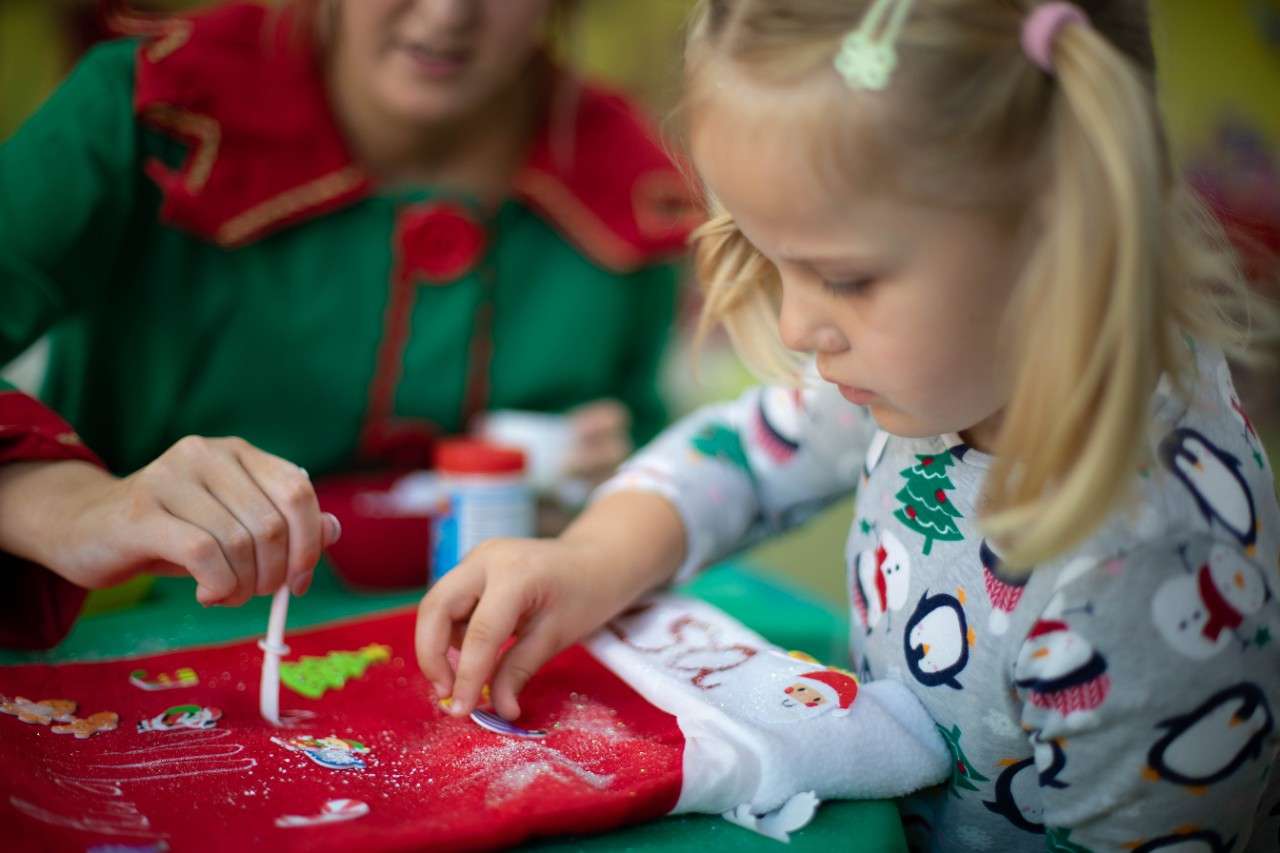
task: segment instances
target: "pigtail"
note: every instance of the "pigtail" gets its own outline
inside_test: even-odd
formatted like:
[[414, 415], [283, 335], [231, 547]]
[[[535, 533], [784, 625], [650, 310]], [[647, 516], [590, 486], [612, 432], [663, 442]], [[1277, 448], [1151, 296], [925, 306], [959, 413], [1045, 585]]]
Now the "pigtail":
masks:
[[1165, 307], [1171, 279], [1163, 273], [1160, 255], [1165, 250], [1168, 171], [1151, 86], [1132, 63], [1092, 28], [1074, 24], [1060, 34], [1054, 53], [1055, 81], [1049, 140], [1050, 186], [1040, 218], [1046, 230], [1027, 266], [1010, 318], [1017, 343], [1011, 402], [1005, 413], [983, 509], [985, 528], [1001, 544], [1010, 565], [1029, 567], [1069, 548], [1091, 534], [1125, 496], [1147, 452], [1150, 400], [1161, 372], [1183, 375], [1189, 355]]

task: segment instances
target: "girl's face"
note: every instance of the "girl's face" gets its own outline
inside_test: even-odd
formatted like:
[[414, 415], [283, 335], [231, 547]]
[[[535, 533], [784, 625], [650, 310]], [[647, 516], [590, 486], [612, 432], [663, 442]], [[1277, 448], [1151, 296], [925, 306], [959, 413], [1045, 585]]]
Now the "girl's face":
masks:
[[516, 81], [541, 41], [552, 0], [339, 0], [334, 49], [335, 72], [348, 76], [348, 81], [383, 114], [417, 124], [434, 124], [467, 115]]
[[728, 210], [747, 239], [776, 267], [783, 286], [779, 325], [783, 342], [793, 350], [816, 353], [818, 372], [853, 403], [868, 407], [878, 424], [892, 434], [917, 437], [956, 432], [981, 449], [990, 449], [1008, 393], [1010, 372], [1002, 322], [1022, 258], [1010, 231], [970, 211], [933, 207], [868, 191], [866, 195], [819, 180], [793, 128], [746, 123], [727, 109], [704, 110], [693, 128], [692, 155], [709, 189]]

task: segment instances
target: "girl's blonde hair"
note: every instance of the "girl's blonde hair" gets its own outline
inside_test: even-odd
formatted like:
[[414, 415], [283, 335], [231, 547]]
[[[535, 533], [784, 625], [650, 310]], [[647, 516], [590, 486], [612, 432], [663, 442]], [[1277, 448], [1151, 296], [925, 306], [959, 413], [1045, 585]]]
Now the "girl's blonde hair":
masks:
[[[1092, 25], [1065, 27], [1054, 44], [1054, 75], [1047, 75], [1023, 54], [1019, 35], [1035, 0], [918, 0], [897, 44], [899, 63], [884, 93], [855, 92], [845, 85], [831, 64], [845, 35], [859, 25], [869, 0], [702, 0], [695, 16], [686, 53], [691, 114], [742, 87], [748, 98], [784, 106], [793, 99], [813, 132], [804, 137], [782, 115], [771, 118], [813, 146], [813, 167], [847, 178], [851, 170], [900, 192], [949, 206], [969, 206], [1039, 230], [1005, 318], [1012, 341], [1012, 387], [982, 500], [982, 524], [1011, 566], [1026, 569], [1060, 554], [1086, 537], [1127, 497], [1138, 467], [1148, 461], [1151, 396], [1162, 374], [1186, 393], [1195, 367], [1187, 337], [1239, 352], [1244, 342], [1236, 306], [1244, 304], [1245, 287], [1220, 229], [1174, 173], [1157, 113], [1153, 58], [1144, 3], [1132, 0], [1080, 0]], [[776, 270], [743, 236], [728, 213], [713, 207], [711, 220], [695, 234], [697, 271], [706, 295], [699, 336], [721, 322], [745, 360], [765, 378], [795, 377], [796, 356], [783, 350], [777, 325], [780, 285]]]

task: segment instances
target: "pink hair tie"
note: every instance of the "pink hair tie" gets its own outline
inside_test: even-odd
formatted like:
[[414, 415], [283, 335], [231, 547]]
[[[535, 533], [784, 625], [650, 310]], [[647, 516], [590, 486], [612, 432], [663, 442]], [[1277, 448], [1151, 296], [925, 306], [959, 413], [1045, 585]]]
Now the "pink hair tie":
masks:
[[1054, 45], [1059, 32], [1066, 25], [1076, 23], [1087, 26], [1089, 22], [1087, 15], [1075, 4], [1068, 2], [1049, 2], [1035, 8], [1027, 17], [1022, 28], [1021, 39], [1022, 47], [1028, 58], [1047, 73], [1054, 74], [1054, 69], [1052, 57]]

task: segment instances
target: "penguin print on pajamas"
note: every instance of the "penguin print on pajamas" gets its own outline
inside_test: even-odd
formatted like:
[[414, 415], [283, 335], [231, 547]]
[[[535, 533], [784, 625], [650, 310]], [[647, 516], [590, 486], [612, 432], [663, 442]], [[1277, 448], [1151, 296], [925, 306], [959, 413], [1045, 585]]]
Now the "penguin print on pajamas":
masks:
[[1201, 830], [1193, 827], [1183, 831], [1178, 831], [1131, 847], [1132, 853], [1228, 853], [1235, 849], [1236, 836], [1226, 841], [1217, 833], [1211, 830]]
[[906, 606], [910, 582], [910, 558], [907, 549], [893, 532], [886, 530], [881, 534], [876, 548], [859, 553], [852, 575], [851, 594], [854, 606], [862, 620], [868, 635], [887, 614], [901, 610]]
[[1034, 706], [1060, 714], [1069, 728], [1080, 727], [1089, 722], [1109, 694], [1111, 683], [1105, 658], [1081, 635], [1060, 619], [1042, 618], [1033, 625], [1019, 652], [1014, 671], [1014, 684], [1027, 692], [1027, 699]]
[[1064, 789], [1070, 786], [1059, 778], [1067, 764], [1066, 755], [1060, 739], [1043, 740], [1037, 730], [1031, 736], [1034, 762], [1038, 773], [1038, 780], [1041, 787]]
[[1274, 719], [1262, 689], [1252, 682], [1242, 682], [1218, 692], [1189, 712], [1161, 721], [1156, 727], [1167, 731], [1149, 750], [1147, 777], [1152, 780], [1160, 779], [1195, 789], [1204, 787], [1229, 777], [1245, 764], [1262, 757], [1264, 745], [1274, 729]]
[[1026, 832], [1040, 834], [1045, 832], [1037, 772], [1032, 757], [1017, 761], [1004, 761], [1005, 768], [996, 781], [993, 793], [995, 799], [982, 803], [987, 809], [1006, 818], [1013, 826]]
[[976, 641], [975, 633], [968, 623], [963, 606], [965, 594], [961, 588], [954, 596], [947, 594], [930, 595], [927, 591], [923, 594], [904, 630], [904, 651], [908, 667], [913, 677], [924, 686], [947, 686], [957, 690], [964, 688], [956, 678], [969, 663], [970, 649]]
[[801, 447], [800, 434], [805, 411], [804, 390], [779, 387], [767, 387], [761, 392], [752, 416], [751, 429], [751, 444], [754, 449], [761, 452], [775, 466], [782, 466], [790, 462]]
[[1191, 494], [1202, 516], [1209, 525], [1229, 532], [1247, 553], [1253, 553], [1257, 540], [1257, 519], [1253, 497], [1241, 472], [1241, 462], [1236, 456], [1218, 447], [1198, 431], [1188, 428], [1179, 428], [1170, 433], [1161, 443], [1160, 454], [1165, 464]]
[[[1168, 579], [1157, 590], [1151, 602], [1152, 619], [1161, 637], [1176, 651], [1191, 659], [1204, 660], [1214, 656], [1230, 645], [1245, 618], [1257, 613], [1270, 597], [1263, 573], [1254, 563], [1234, 549], [1221, 544], [1215, 544], [1204, 563], [1198, 568]], [[1185, 565], [1185, 548], [1181, 552]]]

